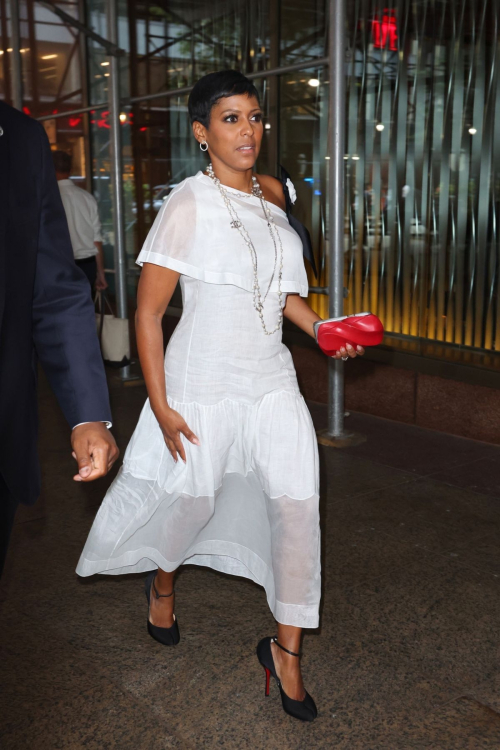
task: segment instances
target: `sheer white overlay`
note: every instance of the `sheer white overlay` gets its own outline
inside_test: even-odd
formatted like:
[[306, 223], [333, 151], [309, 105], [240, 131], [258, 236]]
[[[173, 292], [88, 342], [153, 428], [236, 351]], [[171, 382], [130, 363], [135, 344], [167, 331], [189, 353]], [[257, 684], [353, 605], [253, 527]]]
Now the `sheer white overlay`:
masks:
[[[123, 466], [109, 490], [96, 517], [77, 568], [78, 575], [131, 573], [159, 568], [173, 570], [183, 563], [198, 564], [252, 579], [264, 587], [271, 610], [279, 623], [317, 628], [320, 582], [317, 443], [311, 417], [300, 393], [290, 353], [281, 340], [281, 331], [266, 337], [252, 302], [253, 270], [249, 252], [238, 231], [231, 228], [229, 215], [214, 184], [202, 172], [178, 185], [164, 204], [137, 260], [180, 271], [184, 312], [168, 345], [164, 361], [168, 403], [184, 417], [201, 442], [199, 447], [184, 439], [187, 461], [175, 463], [164, 443], [163, 436], [147, 400], [124, 457]], [[274, 248], [259, 200], [253, 196], [242, 198], [231, 198], [257, 249], [260, 289], [267, 290], [274, 262]], [[284, 246], [283, 292], [307, 295], [307, 279], [303, 263], [301, 242], [281, 209], [270, 204]], [[276, 278], [264, 305], [267, 328], [274, 327], [279, 309]]]

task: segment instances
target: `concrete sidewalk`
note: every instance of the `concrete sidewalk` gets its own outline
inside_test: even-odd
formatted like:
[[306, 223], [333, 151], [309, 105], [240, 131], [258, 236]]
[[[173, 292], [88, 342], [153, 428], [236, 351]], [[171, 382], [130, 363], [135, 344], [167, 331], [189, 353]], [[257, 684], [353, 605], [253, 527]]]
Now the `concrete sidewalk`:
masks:
[[[264, 698], [264, 673], [254, 654], [257, 641], [276, 630], [261, 589], [245, 580], [223, 576], [202, 568], [184, 567], [176, 583], [181, 642], [176, 649], [163, 648], [147, 635], [143, 576], [77, 578], [74, 569], [93, 518], [111, 478], [94, 485], [75, 485], [66, 425], [46, 384], [41, 386], [41, 450], [44, 478], [43, 497], [38, 505], [18, 515], [4, 581], [1, 620], [2, 719], [0, 744], [3, 750], [103, 749], [226, 748], [233, 750], [389, 749], [426, 748], [456, 750], [500, 747], [500, 448], [359, 414], [350, 416], [348, 426], [367, 435], [367, 443], [351, 449], [320, 448], [322, 472], [323, 598], [321, 629], [305, 635], [303, 664], [306, 686], [318, 703], [319, 717], [312, 725], [303, 725], [283, 714], [276, 685]], [[145, 400], [145, 387], [124, 388], [112, 379], [111, 392], [117, 439], [123, 452]], [[325, 406], [309, 404], [318, 427], [324, 426]]]

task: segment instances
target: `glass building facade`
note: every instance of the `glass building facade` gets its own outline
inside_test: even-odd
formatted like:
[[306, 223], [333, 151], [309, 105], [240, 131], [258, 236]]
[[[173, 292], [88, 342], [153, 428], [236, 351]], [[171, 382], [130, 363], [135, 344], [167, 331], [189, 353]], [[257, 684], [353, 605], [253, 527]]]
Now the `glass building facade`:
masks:
[[[387, 347], [490, 369], [500, 370], [500, 49], [498, 0], [395, 0], [391, 5], [373, 0], [350, 0], [347, 4], [345, 67], [346, 84], [345, 195], [345, 313], [370, 309], [385, 321]], [[310, 228], [319, 271], [318, 279], [310, 273], [311, 302], [321, 315], [327, 315], [329, 130], [328, 123], [328, 2], [291, 0], [118, 0], [118, 45], [125, 53], [119, 57], [122, 105], [121, 122], [126, 244], [131, 295], [138, 275], [133, 262], [163, 201], [175, 185], [207, 163], [191, 133], [187, 110], [188, 89], [199, 77], [213, 70], [234, 67], [255, 78], [265, 112], [265, 134], [258, 170], [277, 175], [280, 163], [291, 173], [298, 195], [296, 214]], [[105, 48], [59, 16], [57, 8], [108, 39], [109, 35], [106, 0], [70, 0], [54, 3], [54, 9], [33, 0], [19, 0], [23, 102], [24, 111], [43, 121], [52, 145], [73, 153], [74, 179], [97, 195], [105, 234], [107, 267], [113, 269], [112, 193], [109, 112], [109, 58]], [[0, 0], [0, 98], [13, 102], [11, 0]]]

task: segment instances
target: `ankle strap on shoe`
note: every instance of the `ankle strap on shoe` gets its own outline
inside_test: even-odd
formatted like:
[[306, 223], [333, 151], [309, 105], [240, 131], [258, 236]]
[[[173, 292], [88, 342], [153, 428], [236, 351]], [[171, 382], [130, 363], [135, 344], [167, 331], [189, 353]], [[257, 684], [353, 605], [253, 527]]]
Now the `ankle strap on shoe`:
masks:
[[174, 592], [173, 590], [170, 594], [164, 595], [158, 593], [155, 583], [155, 579], [153, 579], [152, 584], [155, 596], [155, 598], [168, 598], [172, 596]]
[[280, 649], [289, 654], [295, 657], [300, 657], [302, 653], [295, 653], [288, 649], [283, 646], [278, 642], [277, 637], [272, 637], [270, 641], [276, 644]]

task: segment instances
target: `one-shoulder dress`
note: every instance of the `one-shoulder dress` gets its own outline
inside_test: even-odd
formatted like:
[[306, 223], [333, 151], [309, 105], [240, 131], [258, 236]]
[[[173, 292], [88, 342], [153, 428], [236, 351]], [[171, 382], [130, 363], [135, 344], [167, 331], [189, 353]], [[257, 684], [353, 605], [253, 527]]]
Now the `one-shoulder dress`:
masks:
[[[290, 352], [282, 342], [282, 330], [266, 336], [253, 302], [253, 265], [248, 248], [230, 216], [216, 185], [202, 171], [180, 183], [165, 200], [137, 260], [179, 271], [183, 302], [182, 316], [168, 344], [165, 357], [166, 392], [169, 405], [182, 415], [201, 443], [197, 447], [182, 436], [187, 462], [173, 460], [147, 399], [125, 454], [122, 467], [109, 489], [96, 516], [76, 570], [79, 575], [135, 573], [160, 568], [171, 572], [186, 562], [251, 579], [264, 588], [271, 611], [279, 623], [301, 627], [317, 628], [320, 592], [319, 475], [317, 443], [311, 417], [300, 392]], [[257, 251], [259, 284], [264, 295], [272, 278], [275, 250], [259, 198], [227, 189], [234, 207]], [[308, 295], [308, 285], [300, 240], [281, 208], [269, 203], [283, 246], [282, 306], [288, 294]], [[275, 327], [279, 313], [278, 277], [276, 272], [263, 309], [268, 331]]]

